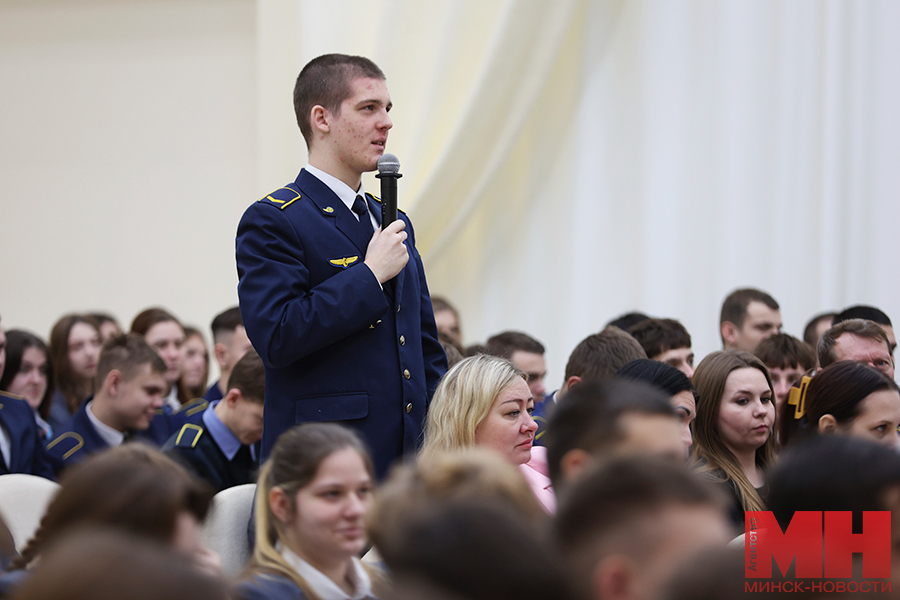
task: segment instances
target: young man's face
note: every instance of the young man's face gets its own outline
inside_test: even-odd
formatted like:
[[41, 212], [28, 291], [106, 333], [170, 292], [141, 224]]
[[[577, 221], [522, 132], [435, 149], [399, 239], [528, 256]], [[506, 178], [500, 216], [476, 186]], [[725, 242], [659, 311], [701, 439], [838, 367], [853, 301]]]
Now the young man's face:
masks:
[[762, 340], [781, 331], [782, 321], [779, 310], [770, 308], [764, 303], [757, 301], [752, 301], [748, 304], [745, 318], [743, 323], [736, 333], [736, 339], [731, 347], [752, 352]]
[[771, 377], [776, 399], [776, 412], [788, 396], [793, 385], [801, 380], [806, 371], [800, 364], [794, 367], [789, 366], [785, 368], [775, 367], [768, 367]]
[[232, 431], [242, 444], [247, 445], [251, 445], [257, 442], [262, 438], [263, 420], [263, 410], [264, 406], [262, 402], [256, 403], [242, 397], [238, 397], [233, 403], [233, 418], [231, 424]]
[[340, 113], [332, 116], [330, 135], [332, 139], [337, 157], [347, 168], [359, 174], [377, 169], [378, 160], [384, 152], [389, 129], [393, 126], [388, 113], [392, 106], [385, 80], [368, 78], [356, 78], [351, 83], [351, 96], [342, 102]]
[[694, 353], [690, 347], [684, 347], [667, 350], [651, 358], [653, 359], [673, 366], [684, 373], [688, 378], [692, 378], [694, 371]]
[[123, 430], [130, 429], [142, 431], [147, 429], [157, 410], [163, 406], [163, 395], [168, 386], [164, 374], [152, 370], [150, 363], [143, 364], [131, 379], [122, 379], [115, 400], [115, 404], [119, 423]]

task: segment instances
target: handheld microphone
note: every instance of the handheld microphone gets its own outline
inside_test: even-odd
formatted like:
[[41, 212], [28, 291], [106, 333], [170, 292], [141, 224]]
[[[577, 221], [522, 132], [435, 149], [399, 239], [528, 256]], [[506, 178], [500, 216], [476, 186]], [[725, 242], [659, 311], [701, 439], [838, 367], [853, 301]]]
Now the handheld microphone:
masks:
[[397, 207], [397, 179], [403, 176], [399, 173], [400, 164], [398, 159], [395, 155], [388, 153], [384, 153], [379, 159], [377, 163], [378, 173], [375, 177], [381, 180], [381, 194], [382, 216], [381, 223], [383, 229], [398, 218]]

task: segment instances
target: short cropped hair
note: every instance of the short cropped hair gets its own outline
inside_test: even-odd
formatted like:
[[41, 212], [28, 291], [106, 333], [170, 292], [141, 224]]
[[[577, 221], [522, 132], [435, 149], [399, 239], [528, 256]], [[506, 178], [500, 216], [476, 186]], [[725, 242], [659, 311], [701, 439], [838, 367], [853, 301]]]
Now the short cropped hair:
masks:
[[809, 370], [815, 367], [816, 363], [815, 351], [810, 345], [786, 333], [777, 333], [761, 341], [752, 353], [763, 362], [767, 368], [777, 368], [781, 369], [794, 368], [800, 368], [804, 370]]
[[623, 314], [613, 319], [606, 324], [606, 327], [612, 326], [620, 328], [624, 331], [628, 331], [630, 328], [639, 323], [650, 318], [649, 316], [643, 313], [635, 311]]
[[890, 353], [890, 342], [884, 329], [874, 321], [863, 319], [850, 319], [837, 324], [824, 333], [818, 343], [817, 351], [820, 367], [825, 367], [832, 364], [838, 360], [834, 353], [836, 342], [841, 335], [848, 333], [862, 338], [883, 341]]
[[246, 400], [259, 404], [264, 404], [265, 388], [265, 370], [262, 360], [254, 349], [250, 348], [236, 363], [228, 379], [227, 385], [229, 389], [238, 389]]
[[109, 373], [114, 369], [121, 372], [125, 380], [131, 380], [143, 365], [149, 364], [152, 372], [162, 374], [167, 371], [167, 366], [163, 360], [146, 342], [142, 336], [132, 333], [113, 337], [104, 344], [99, 357], [94, 388], [98, 389]]
[[547, 426], [543, 441], [546, 447], [549, 475], [557, 489], [562, 481], [561, 462], [564, 456], [573, 449], [581, 449], [593, 455], [608, 451], [621, 441], [625, 433], [620, 426], [622, 418], [629, 414], [660, 415], [676, 417], [676, 413], [669, 403], [668, 398], [660, 389], [643, 382], [614, 379], [604, 382], [587, 382], [574, 387], [560, 399]]
[[649, 359], [670, 350], [681, 348], [690, 348], [692, 344], [690, 335], [681, 323], [673, 319], [661, 319], [651, 318], [638, 323], [627, 330], [630, 335], [635, 338], [645, 351]]
[[239, 307], [232, 307], [217, 315], [213, 320], [211, 324], [211, 329], [214, 343], [219, 343], [221, 336], [234, 332], [239, 326], [243, 326], [243, 323]]
[[825, 313], [818, 314], [809, 321], [804, 329], [803, 339], [815, 349], [818, 342], [817, 330], [819, 323], [825, 319], [831, 320], [831, 326], [835, 325], [833, 320], [838, 314], [830, 311]]
[[486, 353], [495, 356], [508, 359], [511, 359], [514, 352], [519, 351], [543, 355], [546, 352], [544, 346], [537, 340], [525, 333], [516, 331], [504, 331], [489, 338], [486, 343]]
[[720, 324], [726, 322], [730, 322], [739, 328], [742, 327], [747, 314], [747, 308], [750, 303], [754, 301], [763, 303], [769, 308], [773, 310], [779, 310], [779, 305], [772, 296], [760, 290], [751, 288], [736, 290], [727, 296], [723, 303], [720, 315]]
[[616, 371], [627, 363], [640, 358], [647, 358], [647, 355], [639, 343], [630, 335], [617, 327], [611, 326], [596, 334], [590, 335], [579, 343], [569, 357], [565, 371], [565, 379], [576, 376], [586, 380], [591, 379], [607, 379], [613, 376]]
[[864, 319], [872, 321], [880, 325], [893, 326], [890, 318], [882, 311], [875, 307], [864, 305], [857, 305], [846, 308], [834, 317], [832, 325], [836, 325], [844, 321], [851, 319]]
[[385, 75], [373, 61], [365, 57], [340, 54], [326, 54], [312, 60], [304, 66], [297, 78], [293, 93], [294, 108], [299, 127], [308, 147], [312, 147], [313, 135], [310, 114], [313, 107], [319, 105], [335, 115], [340, 115], [341, 103], [352, 95], [351, 85], [354, 79], [367, 78], [386, 80]]

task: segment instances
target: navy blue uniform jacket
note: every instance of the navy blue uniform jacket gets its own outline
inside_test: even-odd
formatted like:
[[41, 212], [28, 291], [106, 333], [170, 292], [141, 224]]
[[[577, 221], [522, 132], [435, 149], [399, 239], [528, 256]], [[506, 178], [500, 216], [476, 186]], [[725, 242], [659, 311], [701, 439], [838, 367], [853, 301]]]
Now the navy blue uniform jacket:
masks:
[[[63, 469], [109, 447], [105, 440], [97, 433], [86, 412], [91, 396], [81, 404], [78, 410], [60, 429], [56, 438], [46, 445], [48, 457], [57, 474], [61, 473]], [[186, 417], [182, 415], [172, 415], [159, 412], [152, 420], [149, 428], [145, 431], [134, 432], [136, 437], [158, 447], [162, 446], [185, 422]]]
[[[428, 402], [446, 368], [446, 358], [439, 343], [421, 257], [417, 251], [412, 226], [406, 214], [399, 214], [406, 224], [409, 261], [396, 278], [381, 288], [371, 270], [363, 263], [369, 240], [356, 217], [324, 183], [303, 169], [295, 182], [266, 196], [247, 208], [237, 231], [236, 250], [241, 317], [250, 339], [266, 366], [266, 392], [261, 459], [265, 459], [280, 434], [297, 423], [331, 421], [354, 427], [363, 435], [372, 452], [377, 475], [383, 476], [394, 459], [419, 447]], [[369, 210], [380, 220], [380, 206], [370, 195]]]
[[8, 473], [20, 473], [36, 475], [55, 480], [54, 472], [46, 456], [33, 411], [26, 401], [17, 396], [0, 391], [0, 421], [7, 432], [10, 440], [10, 455], [7, 459]]

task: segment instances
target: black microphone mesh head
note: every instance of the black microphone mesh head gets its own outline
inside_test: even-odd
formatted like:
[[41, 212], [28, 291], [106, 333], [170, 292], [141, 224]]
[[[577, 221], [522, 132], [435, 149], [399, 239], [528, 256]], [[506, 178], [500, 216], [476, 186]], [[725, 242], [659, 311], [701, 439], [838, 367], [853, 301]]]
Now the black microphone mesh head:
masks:
[[381, 174], [394, 174], [399, 173], [400, 165], [399, 160], [395, 155], [388, 153], [384, 153], [379, 159], [377, 163], [378, 172]]

